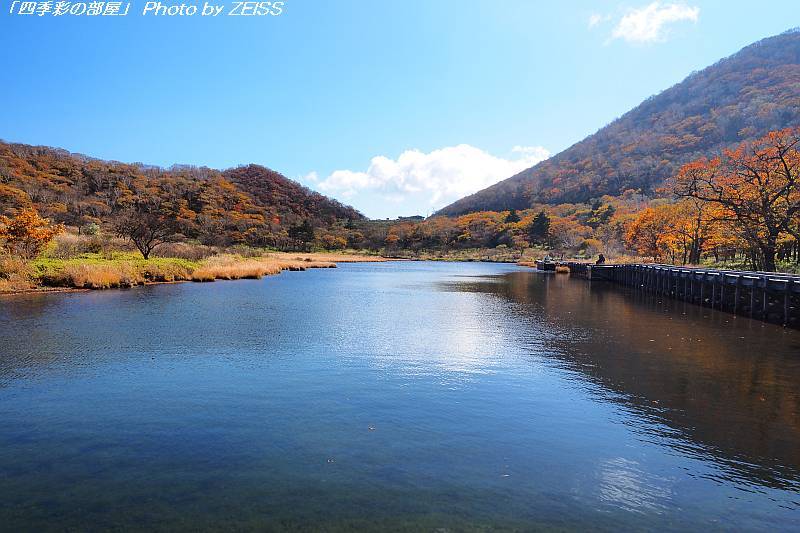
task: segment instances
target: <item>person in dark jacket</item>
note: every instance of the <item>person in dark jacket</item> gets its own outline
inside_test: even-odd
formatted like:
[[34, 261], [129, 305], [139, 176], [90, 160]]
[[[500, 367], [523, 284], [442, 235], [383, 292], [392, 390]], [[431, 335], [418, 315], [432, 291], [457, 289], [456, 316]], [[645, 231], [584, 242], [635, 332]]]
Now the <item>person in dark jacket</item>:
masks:
[[598, 258], [596, 262], [596, 265], [604, 265], [606, 260], [603, 254], [601, 253]]

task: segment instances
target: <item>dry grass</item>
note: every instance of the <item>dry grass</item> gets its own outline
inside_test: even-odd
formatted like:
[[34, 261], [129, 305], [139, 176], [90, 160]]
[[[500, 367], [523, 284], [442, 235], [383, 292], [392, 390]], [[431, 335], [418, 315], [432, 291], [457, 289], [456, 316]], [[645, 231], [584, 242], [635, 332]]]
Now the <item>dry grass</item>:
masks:
[[366, 262], [384, 262], [390, 260], [386, 258], [374, 255], [350, 253], [322, 252], [306, 253], [277, 252], [271, 252], [264, 255], [264, 257], [281, 261], [295, 262], [299, 261], [306, 262], [341, 263]]
[[192, 281], [204, 282], [217, 280], [252, 279], [258, 279], [264, 276], [277, 274], [285, 270], [300, 271], [310, 268], [335, 268], [336, 264], [332, 262], [299, 258], [291, 259], [281, 259], [275, 258], [271, 255], [259, 258], [243, 258], [239, 256], [223, 255], [210, 258], [202, 263], [192, 274]]
[[78, 288], [101, 289], [124, 287], [130, 287], [144, 283], [146, 278], [131, 265], [123, 263], [97, 264], [90, 264], [71, 264], [66, 266], [59, 273], [57, 278], [52, 279], [52, 283], [58, 285]]
[[103, 289], [135, 286], [150, 282], [188, 281], [197, 264], [190, 261], [178, 259], [153, 258], [148, 261], [133, 253], [102, 253], [98, 254], [85, 254], [79, 257], [64, 260], [53, 258], [40, 258], [30, 264], [35, 271], [34, 277], [44, 286], [95, 289]]
[[26, 262], [20, 259], [7, 256], [0, 256], [0, 293], [24, 291], [33, 288], [32, 277], [32, 270]]
[[187, 281], [192, 280], [193, 268], [184, 262], [169, 262], [165, 261], [157, 262], [148, 261], [140, 264], [139, 269], [146, 280], [152, 282], [164, 282]]
[[64, 233], [57, 236], [54, 240], [49, 255], [54, 258], [63, 259], [68, 259], [78, 257], [83, 254], [101, 252], [103, 248], [103, 243], [99, 236], [95, 236], [79, 235], [71, 233]]
[[180, 242], [173, 242], [169, 243], [165, 243], [159, 246], [154, 250], [153, 255], [157, 257], [168, 258], [175, 258], [193, 261], [200, 261], [216, 254], [217, 250], [212, 247], [198, 244], [192, 244]]
[[519, 266], [532, 268], [536, 268], [536, 262], [534, 261], [521, 261], [517, 262], [518, 267]]
[[235, 256], [215, 256], [203, 262], [192, 274], [192, 280], [197, 281], [213, 281], [217, 279], [225, 280], [242, 279], [257, 279], [267, 275], [280, 273], [281, 269], [272, 262], [250, 259], [245, 259]]
[[200, 260], [194, 259], [215, 252], [210, 247], [176, 244], [165, 247], [163, 254], [176, 257], [154, 257], [144, 261], [137, 252], [105, 250], [98, 252], [78, 253], [88, 249], [94, 249], [92, 237], [71, 235], [62, 238], [53, 249], [56, 253], [47, 254], [31, 262], [0, 256], [0, 293], [18, 292], [48, 287], [87, 289], [106, 289], [131, 287], [148, 283], [189, 281], [208, 282], [218, 280], [254, 279], [277, 274], [285, 270], [300, 271], [312, 268], [335, 268], [337, 262], [372, 261], [384, 261], [380, 257], [342, 253], [258, 253], [250, 248], [248, 255], [232, 254], [213, 255]]

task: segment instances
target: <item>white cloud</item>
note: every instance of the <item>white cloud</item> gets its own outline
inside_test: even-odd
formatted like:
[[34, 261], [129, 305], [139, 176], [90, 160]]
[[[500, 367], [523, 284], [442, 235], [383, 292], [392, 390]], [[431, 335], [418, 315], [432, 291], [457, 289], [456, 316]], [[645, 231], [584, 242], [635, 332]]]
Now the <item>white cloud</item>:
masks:
[[673, 23], [684, 21], [698, 22], [700, 8], [692, 7], [685, 4], [662, 4], [658, 2], [654, 2], [644, 7], [632, 10], [622, 17], [612, 31], [611, 39], [622, 39], [628, 42], [639, 43], [648, 43], [665, 41], [667, 33], [666, 26]]
[[594, 13], [590, 15], [588, 22], [588, 26], [590, 29], [595, 27], [612, 19], [611, 15], [605, 15], [597, 13]]
[[400, 203], [407, 199], [425, 197], [428, 209], [438, 209], [464, 196], [471, 194], [524, 170], [549, 157], [550, 152], [541, 146], [515, 146], [511, 151], [511, 157], [503, 158], [466, 144], [462, 144], [425, 153], [418, 150], [406, 150], [396, 159], [383, 156], [373, 157], [367, 171], [337, 170], [321, 181], [314, 172], [305, 179], [322, 192], [349, 199], [361, 193], [376, 193], [384, 200]]

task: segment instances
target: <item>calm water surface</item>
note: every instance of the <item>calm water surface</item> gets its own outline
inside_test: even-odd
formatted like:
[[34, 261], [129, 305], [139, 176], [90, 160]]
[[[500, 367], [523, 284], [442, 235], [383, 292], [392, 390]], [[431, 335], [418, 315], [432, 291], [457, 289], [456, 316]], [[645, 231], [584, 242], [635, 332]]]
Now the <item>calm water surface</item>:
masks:
[[628, 293], [621, 289], [497, 264], [388, 263], [352, 265], [249, 281], [167, 285], [124, 291], [0, 298], [0, 529], [9, 531], [178, 530], [521, 529], [800, 530], [800, 333], [684, 304]]

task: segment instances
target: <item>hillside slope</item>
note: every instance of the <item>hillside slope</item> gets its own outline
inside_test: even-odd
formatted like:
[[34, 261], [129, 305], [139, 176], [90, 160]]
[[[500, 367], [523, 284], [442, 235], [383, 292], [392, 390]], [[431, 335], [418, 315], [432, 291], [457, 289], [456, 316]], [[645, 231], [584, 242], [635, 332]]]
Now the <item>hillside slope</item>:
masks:
[[353, 209], [287, 178], [278, 172], [262, 166], [252, 164], [224, 171], [223, 176], [244, 191], [250, 194], [256, 201], [265, 206], [282, 206], [297, 216], [304, 219], [308, 218], [329, 221], [348, 219], [360, 220], [365, 217]]
[[605, 194], [617, 195], [630, 188], [650, 193], [683, 164], [704, 155], [718, 152], [722, 148], [760, 137], [770, 131], [800, 124], [800, 31], [793, 30], [783, 34], [762, 40], [703, 70], [692, 74], [680, 83], [649, 99], [599, 131], [551, 158], [510, 178], [443, 208], [437, 214], [454, 216], [471, 212], [491, 210], [524, 209], [535, 203], [583, 202]]
[[291, 227], [309, 223], [314, 227], [328, 227], [340, 222], [365, 219], [358, 211], [300, 185], [277, 172], [258, 165], [251, 165], [223, 171], [203, 167], [177, 166], [167, 169], [144, 165], [99, 160], [53, 148], [0, 142], [0, 215], [25, 207], [34, 207], [43, 215], [57, 222], [80, 228], [89, 224], [110, 225], [120, 213], [142, 204], [165, 206], [179, 222], [180, 230], [186, 237], [210, 244], [246, 243], [256, 245], [273, 245], [286, 238]]

